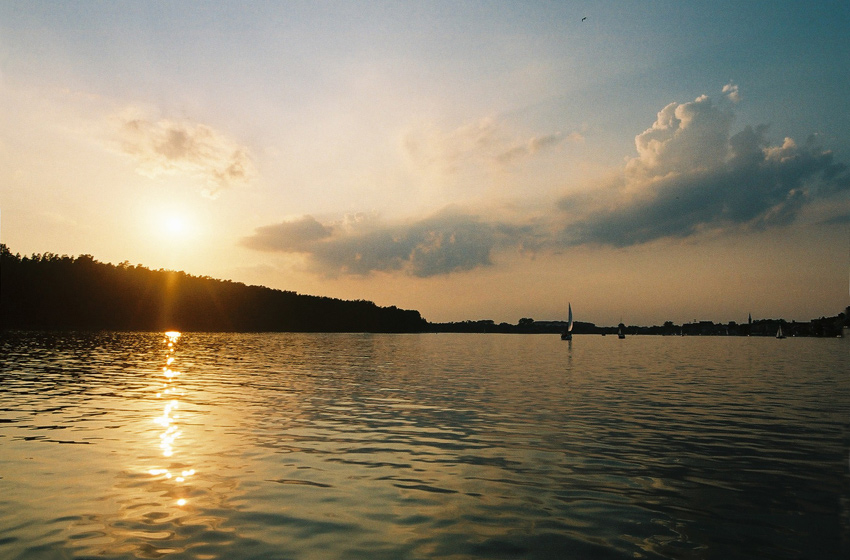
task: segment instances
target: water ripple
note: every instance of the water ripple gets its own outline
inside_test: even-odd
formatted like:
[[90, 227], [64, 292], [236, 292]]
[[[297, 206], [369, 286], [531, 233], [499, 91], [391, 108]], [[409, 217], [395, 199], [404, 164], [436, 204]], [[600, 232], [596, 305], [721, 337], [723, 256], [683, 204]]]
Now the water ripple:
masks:
[[402, 335], [185, 334], [163, 338], [162, 333], [3, 333], [0, 345], [0, 556], [6, 558], [455, 558], [840, 558], [850, 552], [850, 383], [845, 371], [850, 345], [836, 340], [717, 339], [636, 337], [626, 340], [578, 336], [570, 346], [551, 336]]

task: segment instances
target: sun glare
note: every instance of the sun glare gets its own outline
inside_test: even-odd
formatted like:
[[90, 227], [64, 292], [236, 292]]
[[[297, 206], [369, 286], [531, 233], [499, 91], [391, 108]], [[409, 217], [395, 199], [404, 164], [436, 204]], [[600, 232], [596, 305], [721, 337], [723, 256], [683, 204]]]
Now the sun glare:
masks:
[[153, 211], [148, 226], [152, 228], [152, 232], [158, 239], [158, 241], [166, 241], [169, 245], [178, 244], [184, 244], [196, 237], [197, 231], [197, 224], [195, 218], [190, 211], [186, 211], [172, 207], [162, 207]]
[[182, 218], [175, 216], [169, 216], [165, 218], [163, 226], [164, 233], [170, 237], [182, 237], [187, 231], [186, 223]]

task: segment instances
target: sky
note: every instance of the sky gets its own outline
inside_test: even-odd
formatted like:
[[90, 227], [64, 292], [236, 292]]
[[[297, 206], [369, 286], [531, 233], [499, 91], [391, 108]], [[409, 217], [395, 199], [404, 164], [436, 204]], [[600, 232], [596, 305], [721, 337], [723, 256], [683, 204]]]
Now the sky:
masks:
[[577, 321], [637, 324], [746, 321], [748, 317], [802, 320], [835, 315], [850, 304], [850, 32], [850, 5], [845, 1], [801, 2], [555, 1], [423, 2], [165, 2], [4, 0], [0, 5], [0, 240], [16, 253], [90, 254], [102, 262], [139, 264], [311, 294], [417, 309], [428, 321], [564, 319], [570, 303]]

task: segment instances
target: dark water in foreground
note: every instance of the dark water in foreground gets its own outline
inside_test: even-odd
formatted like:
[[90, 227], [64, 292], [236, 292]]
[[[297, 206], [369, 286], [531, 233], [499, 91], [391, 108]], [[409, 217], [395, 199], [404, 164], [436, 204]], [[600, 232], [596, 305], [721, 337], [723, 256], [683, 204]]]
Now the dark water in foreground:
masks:
[[106, 333], [90, 335], [3, 334], [0, 343], [0, 558], [336, 559], [477, 558], [847, 558], [850, 549], [850, 339], [669, 338], [576, 336], [571, 344], [549, 335], [414, 335], [186, 334], [170, 342], [163, 334]]

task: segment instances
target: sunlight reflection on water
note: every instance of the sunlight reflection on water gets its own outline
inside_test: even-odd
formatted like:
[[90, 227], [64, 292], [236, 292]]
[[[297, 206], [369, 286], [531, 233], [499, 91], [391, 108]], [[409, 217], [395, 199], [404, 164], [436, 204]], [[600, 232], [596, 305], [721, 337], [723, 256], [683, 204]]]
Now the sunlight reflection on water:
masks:
[[[153, 420], [165, 429], [159, 436], [160, 442], [159, 446], [164, 458], [171, 458], [175, 452], [175, 442], [182, 434], [178, 421], [179, 417], [176, 411], [181, 404], [176, 397], [186, 395], [177, 384], [176, 379], [181, 373], [174, 368], [176, 347], [182, 333], [174, 331], [169, 331], [164, 334], [167, 351], [163, 373], [165, 379], [161, 391], [157, 392], [157, 398], [167, 399], [162, 414]], [[152, 476], [165, 478], [181, 485], [186, 483], [187, 479], [195, 474], [195, 470], [183, 468], [173, 473], [169, 468], [154, 467], [148, 471]], [[176, 501], [176, 505], [181, 507], [187, 504], [187, 498], [180, 497]]]
[[635, 337], [625, 340], [578, 336], [569, 344], [548, 336], [460, 335], [340, 335], [152, 333], [40, 334], [3, 333], [0, 388], [0, 558], [200, 558], [665, 558], [842, 557], [850, 542], [850, 380], [845, 372], [850, 344], [833, 340], [718, 339]]

